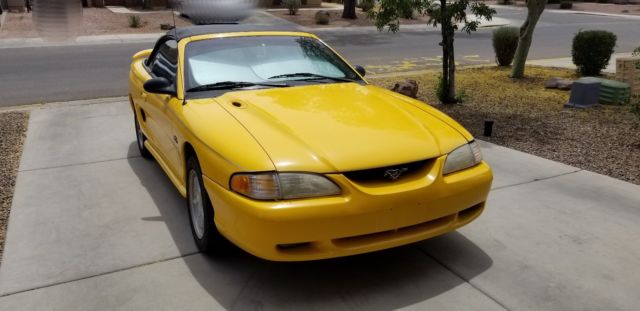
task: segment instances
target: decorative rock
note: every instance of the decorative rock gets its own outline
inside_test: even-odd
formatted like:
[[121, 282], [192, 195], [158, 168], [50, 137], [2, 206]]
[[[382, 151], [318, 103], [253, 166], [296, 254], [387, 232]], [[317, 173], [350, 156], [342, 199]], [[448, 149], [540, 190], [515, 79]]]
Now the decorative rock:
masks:
[[559, 87], [558, 86], [558, 81], [559, 81], [563, 79], [559, 77], [555, 77], [550, 79], [545, 83], [545, 88], [550, 89]]
[[418, 89], [418, 85], [416, 81], [414, 80], [407, 80], [405, 81], [396, 83], [395, 85], [391, 90], [409, 97], [416, 98], [417, 98]]
[[571, 90], [573, 83], [573, 81], [572, 80], [562, 79], [557, 82], [557, 88], [561, 90]]

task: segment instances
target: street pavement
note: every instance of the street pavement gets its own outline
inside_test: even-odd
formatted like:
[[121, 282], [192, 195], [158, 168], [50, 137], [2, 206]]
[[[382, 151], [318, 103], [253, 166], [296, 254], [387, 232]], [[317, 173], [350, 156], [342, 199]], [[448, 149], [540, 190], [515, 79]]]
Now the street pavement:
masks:
[[84, 101], [42, 106], [32, 111], [17, 180], [4, 257], [0, 266], [0, 310], [220, 310], [224, 309], [307, 310], [636, 310], [640, 302], [638, 265], [640, 261], [640, 226], [640, 186], [618, 180], [488, 143], [481, 143], [485, 157], [494, 169], [495, 179], [486, 210], [477, 220], [457, 231], [413, 245], [353, 257], [300, 263], [278, 263], [261, 260], [237, 249], [220, 257], [208, 257], [197, 252], [189, 230], [188, 213], [183, 200], [155, 162], [141, 158], [136, 149], [132, 115], [127, 100]]
[[[84, 37], [78, 45], [46, 46], [15, 48], [8, 48], [13, 45], [8, 41], [0, 41], [0, 106], [11, 106], [38, 103], [119, 96], [126, 96], [128, 71], [131, 56], [138, 51], [152, 47], [158, 34], [153, 35]], [[351, 63], [362, 65], [372, 74], [421, 70], [441, 67], [441, 48], [438, 44], [441, 40], [439, 30], [425, 26], [404, 25], [399, 33], [379, 32], [371, 27], [315, 30], [320, 37], [346, 57]], [[640, 44], [640, 19], [633, 17], [602, 16], [581, 14], [569, 14], [559, 11], [549, 11], [544, 13], [537, 27], [529, 57], [530, 60], [563, 58], [570, 56], [572, 38], [579, 30], [600, 29], [612, 31], [618, 36], [617, 53], [630, 52]], [[491, 38], [492, 28], [485, 28], [469, 35], [460, 32], [456, 36], [456, 59], [459, 65], [492, 64], [494, 60]], [[521, 24], [527, 12], [520, 8], [508, 8], [500, 7], [497, 16], [502, 22], [517, 26]], [[268, 23], [269, 19], [263, 15], [256, 22]], [[37, 41], [28, 44], [38, 45]]]

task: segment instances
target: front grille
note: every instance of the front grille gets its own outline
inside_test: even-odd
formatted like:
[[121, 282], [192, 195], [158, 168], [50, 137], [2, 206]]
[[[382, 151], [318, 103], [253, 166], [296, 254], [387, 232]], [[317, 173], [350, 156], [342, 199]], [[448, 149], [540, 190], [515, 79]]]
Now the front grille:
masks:
[[413, 176], [420, 172], [427, 167], [431, 160], [423, 160], [421, 161], [391, 166], [355, 171], [344, 173], [344, 176], [353, 181], [358, 182], [392, 182], [402, 180], [408, 177]]

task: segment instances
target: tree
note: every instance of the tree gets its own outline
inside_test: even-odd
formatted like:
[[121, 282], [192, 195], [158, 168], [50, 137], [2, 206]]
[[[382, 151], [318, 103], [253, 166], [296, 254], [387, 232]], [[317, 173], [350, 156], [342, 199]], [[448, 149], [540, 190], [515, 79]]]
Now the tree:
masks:
[[357, 19], [356, 10], [356, 0], [344, 0], [344, 6], [343, 11], [342, 18], [349, 19]]
[[[441, 80], [442, 86], [440, 87], [441, 93], [437, 95], [442, 103], [453, 103], [457, 101], [455, 93], [455, 64], [454, 41], [455, 32], [461, 26], [461, 30], [470, 33], [477, 30], [481, 19], [491, 20], [496, 11], [485, 4], [477, 1], [461, 0], [380, 0], [379, 9], [370, 11], [367, 16], [375, 20], [376, 27], [380, 30], [386, 27], [393, 32], [398, 32], [400, 25], [400, 20], [408, 10], [415, 11], [419, 14], [429, 16], [429, 24], [435, 27], [440, 25], [442, 38], [441, 44], [443, 52], [442, 75]], [[467, 9], [479, 19], [469, 20]]]
[[532, 41], [534, 31], [537, 23], [544, 10], [548, 0], [526, 0], [527, 8], [527, 18], [520, 28], [518, 44], [513, 64], [512, 72], [511, 76], [514, 78], [521, 78], [524, 76], [525, 66], [528, 54]]

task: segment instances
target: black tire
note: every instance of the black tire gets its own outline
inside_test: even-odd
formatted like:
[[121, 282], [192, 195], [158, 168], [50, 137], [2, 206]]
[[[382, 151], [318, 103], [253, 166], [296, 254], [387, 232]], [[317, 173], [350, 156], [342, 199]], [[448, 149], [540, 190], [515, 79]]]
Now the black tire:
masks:
[[137, 114], [134, 113], [135, 130], [136, 132], [137, 145], [140, 153], [142, 157], [148, 159], [152, 159], [153, 157], [151, 153], [149, 151], [144, 144], [144, 143], [147, 139], [143, 132], [142, 131], [139, 123], [138, 120]]
[[[220, 254], [226, 250], [228, 243], [225, 238], [221, 236], [216, 227], [214, 221], [214, 209], [203, 183], [202, 174], [198, 160], [195, 156], [190, 156], [187, 161], [186, 187], [187, 191], [186, 205], [189, 212], [189, 218], [193, 237], [198, 249], [202, 252], [208, 254]], [[195, 208], [192, 204], [194, 197], [199, 194], [202, 204], [202, 214], [203, 218], [200, 224], [203, 225], [199, 233], [196, 225], [198, 212], [194, 212]], [[193, 184], [197, 177], [198, 185]]]

